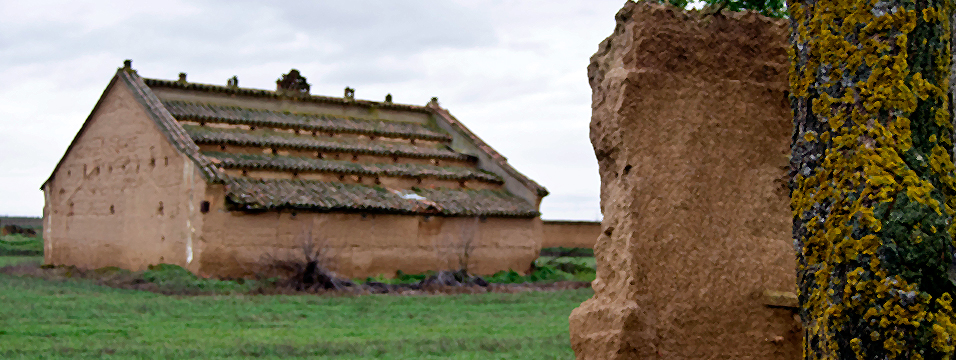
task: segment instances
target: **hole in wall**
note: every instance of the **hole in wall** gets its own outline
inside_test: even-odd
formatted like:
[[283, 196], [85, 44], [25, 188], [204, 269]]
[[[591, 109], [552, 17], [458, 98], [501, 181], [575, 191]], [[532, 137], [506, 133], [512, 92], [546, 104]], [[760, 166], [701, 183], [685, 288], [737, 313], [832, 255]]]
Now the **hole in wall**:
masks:
[[352, 161], [355, 162], [359, 161], [358, 160], [358, 155], [353, 155], [352, 157]]
[[168, 166], [169, 165], [169, 161], [168, 157], [164, 157], [164, 166]]
[[109, 212], [110, 210], [110, 214], [115, 214], [115, 209], [114, 205], [110, 205]]
[[149, 165], [152, 167], [155, 167], [156, 165], [156, 160], [155, 158], [151, 158], [150, 161]]
[[220, 150], [224, 151], [226, 150], [226, 146], [224, 145], [220, 145]]
[[159, 261], [161, 263], [165, 262], [164, 261], [164, 257], [162, 256], [160, 256]]
[[242, 176], [248, 176], [248, 171], [246, 170], [242, 170], [241, 172]]
[[210, 202], [208, 201], [201, 201], [200, 206], [200, 212], [204, 214], [209, 212], [210, 208]]
[[161, 242], [164, 242], [165, 240], [165, 236], [161, 236]]
[[67, 176], [71, 176], [71, 171], [68, 170], [67, 175]]
[[628, 164], [628, 165], [625, 166], [623, 170], [623, 175], [628, 175], [629, 172], [632, 168], [632, 166]]
[[162, 201], [160, 201], [158, 206], [157, 213], [159, 215], [163, 215], [164, 213], [164, 205]]

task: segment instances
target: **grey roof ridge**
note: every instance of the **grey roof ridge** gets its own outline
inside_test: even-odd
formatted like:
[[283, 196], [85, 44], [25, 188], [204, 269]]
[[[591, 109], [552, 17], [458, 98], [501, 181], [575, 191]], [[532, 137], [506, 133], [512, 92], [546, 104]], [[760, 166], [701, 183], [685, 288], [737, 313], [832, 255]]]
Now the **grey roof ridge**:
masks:
[[369, 108], [379, 108], [414, 111], [427, 113], [430, 111], [424, 106], [383, 102], [379, 102], [368, 100], [359, 100], [309, 94], [302, 96], [288, 95], [269, 90], [237, 87], [232, 87], [220, 85], [189, 82], [183, 82], [172, 80], [145, 78], [144, 81], [147, 85], [177, 88], [188, 90], [195, 90], [209, 92], [216, 92], [228, 94], [262, 97], [295, 99], [323, 103], [357, 105]]
[[451, 115], [449, 111], [439, 106], [434, 100], [425, 106], [435, 114], [442, 118], [451, 125], [455, 127], [465, 135], [470, 138], [479, 149], [484, 152], [500, 166], [504, 170], [534, 191], [539, 196], [546, 196], [550, 193], [546, 188], [534, 181], [515, 169], [508, 163], [506, 158], [499, 153], [481, 139], [463, 124]]
[[203, 155], [199, 148], [182, 126], [168, 111], [157, 96], [152, 92], [135, 70], [121, 67], [117, 72], [117, 78], [121, 79], [131, 90], [136, 100], [143, 106], [145, 111], [173, 146], [189, 159], [193, 161], [206, 181], [218, 183], [222, 182], [225, 174]]

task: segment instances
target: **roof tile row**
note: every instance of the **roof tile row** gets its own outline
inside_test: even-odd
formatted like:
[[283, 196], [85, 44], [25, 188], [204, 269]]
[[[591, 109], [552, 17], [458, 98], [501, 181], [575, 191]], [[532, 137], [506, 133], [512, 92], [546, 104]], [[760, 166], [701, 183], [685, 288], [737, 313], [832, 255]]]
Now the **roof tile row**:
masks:
[[233, 178], [226, 181], [226, 197], [230, 203], [244, 210], [260, 210], [293, 209], [319, 211], [361, 211], [412, 214], [429, 214], [451, 216], [491, 216], [514, 217], [534, 217], [540, 215], [529, 202], [505, 191], [495, 190], [474, 190], [430, 189], [397, 190], [374, 186], [305, 180], [258, 180], [243, 178]]
[[376, 120], [367, 120], [321, 115], [302, 114], [229, 106], [205, 104], [179, 101], [163, 101], [164, 105], [170, 113], [178, 119], [183, 120], [205, 121], [296, 129], [310, 131], [348, 133], [394, 137], [409, 138], [450, 142], [452, 137], [444, 133], [426, 128], [420, 124], [404, 122]]
[[427, 145], [416, 146], [416, 145], [352, 139], [348, 141], [336, 138], [322, 137], [314, 137], [307, 135], [298, 135], [266, 129], [249, 130], [237, 129], [225, 129], [191, 125], [181, 125], [196, 144], [211, 144], [245, 146], [269, 147], [321, 151], [342, 152], [374, 155], [440, 159], [449, 159], [469, 161], [474, 161], [474, 156], [453, 151], [442, 145], [435, 146]]
[[462, 167], [446, 167], [430, 165], [377, 163], [373, 164], [358, 163], [347, 161], [261, 154], [242, 154], [219, 152], [204, 152], [205, 156], [222, 168], [245, 169], [262, 169], [282, 171], [308, 171], [342, 173], [375, 176], [418, 177], [432, 177], [441, 179], [464, 180], [477, 180], [499, 184], [504, 181], [496, 174], [472, 168]]

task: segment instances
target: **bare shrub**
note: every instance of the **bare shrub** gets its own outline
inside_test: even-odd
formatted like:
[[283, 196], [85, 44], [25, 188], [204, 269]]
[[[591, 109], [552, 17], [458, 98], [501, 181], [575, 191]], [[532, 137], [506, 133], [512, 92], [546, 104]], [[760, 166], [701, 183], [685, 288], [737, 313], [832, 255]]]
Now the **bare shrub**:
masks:
[[442, 264], [442, 270], [459, 271], [469, 274], [471, 267], [471, 257], [477, 247], [480, 238], [479, 221], [479, 217], [474, 217], [470, 221], [466, 222], [459, 228], [459, 238], [453, 238], [446, 234], [438, 239], [434, 245], [435, 251], [438, 259]]
[[278, 285], [293, 288], [300, 291], [306, 291], [324, 289], [333, 289], [345, 286], [350, 282], [337, 279], [335, 272], [337, 265], [335, 250], [324, 237], [314, 235], [310, 225], [296, 237], [297, 247], [281, 252], [285, 254], [274, 252], [264, 254], [259, 262], [260, 273], [256, 277], [263, 278], [280, 278]]

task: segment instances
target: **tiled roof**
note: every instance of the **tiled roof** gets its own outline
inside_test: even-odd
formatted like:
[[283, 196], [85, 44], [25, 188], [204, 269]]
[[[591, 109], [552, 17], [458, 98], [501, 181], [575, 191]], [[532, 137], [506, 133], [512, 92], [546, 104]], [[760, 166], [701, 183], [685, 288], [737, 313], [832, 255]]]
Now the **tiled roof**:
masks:
[[233, 205], [245, 210], [264, 210], [287, 209], [330, 211], [358, 211], [415, 214], [430, 214], [452, 216], [481, 216], [534, 217], [539, 215], [534, 206], [527, 201], [505, 191], [491, 190], [427, 189], [393, 190], [378, 186], [373, 186], [304, 180], [258, 180], [243, 178], [233, 178], [226, 181], [225, 187], [227, 200]]
[[222, 168], [243, 169], [259, 169], [302, 172], [307, 171], [340, 173], [376, 176], [416, 177], [431, 177], [443, 179], [462, 180], [477, 180], [499, 184], [503, 182], [500, 177], [492, 173], [468, 167], [446, 167], [430, 165], [377, 163], [373, 164], [357, 163], [349, 161], [320, 159], [303, 157], [285, 156], [278, 156], [263, 154], [242, 154], [219, 152], [203, 152], [205, 156]]
[[347, 133], [443, 141], [450, 142], [452, 137], [444, 133], [429, 129], [419, 124], [403, 122], [372, 120], [364, 120], [322, 115], [299, 114], [265, 110], [177, 101], [162, 101], [166, 108], [176, 119], [185, 120], [203, 121], [297, 129], [308, 131]]
[[299, 135], [267, 129], [248, 130], [238, 129], [225, 129], [192, 125], [181, 125], [196, 144], [213, 144], [247, 146], [268, 147], [321, 151], [344, 152], [359, 154], [424, 158], [464, 160], [468, 161], [473, 160], [473, 156], [453, 151], [442, 145], [432, 146], [418, 146], [407, 144], [352, 139], [348, 140], [326, 137], [314, 137], [310, 135]]
[[496, 151], [472, 132], [453, 116], [445, 109], [438, 106], [437, 101], [432, 101], [427, 106], [432, 112], [436, 116], [440, 117], [457, 132], [465, 136], [484, 153], [486, 154], [505, 171], [531, 189], [540, 197], [548, 196], [549, 192], [546, 188], [516, 170], [508, 163], [506, 158]]

